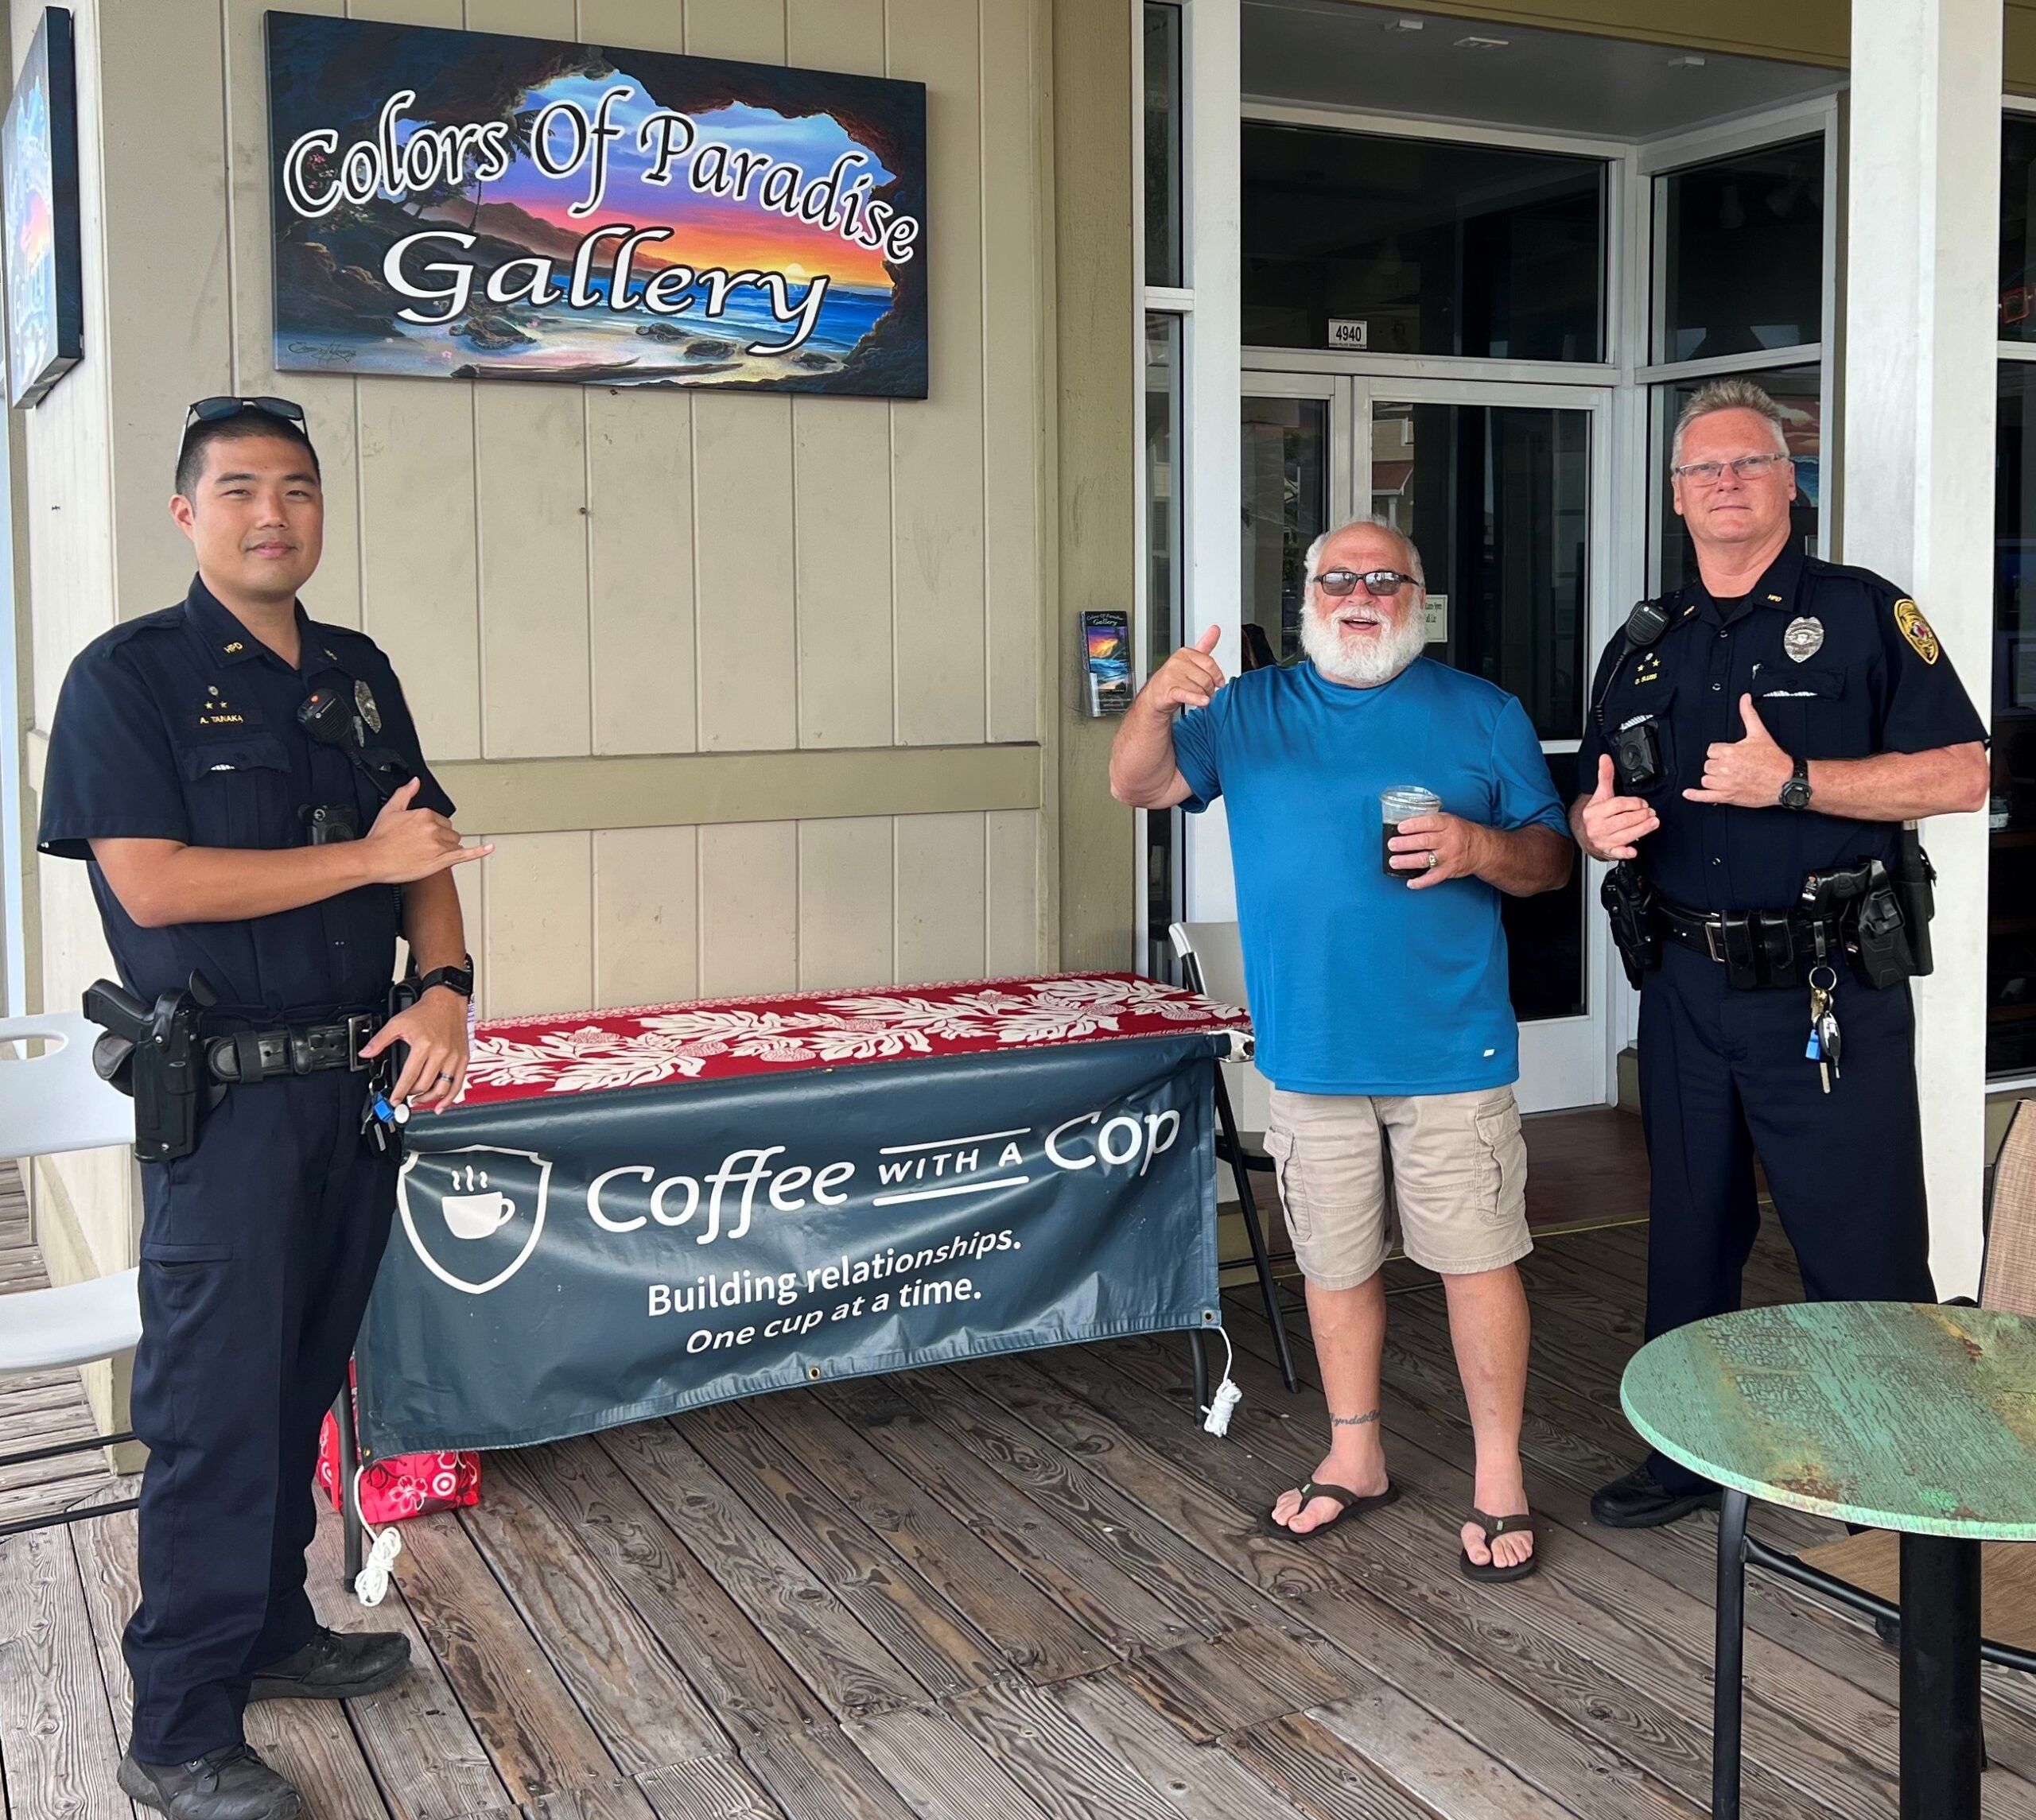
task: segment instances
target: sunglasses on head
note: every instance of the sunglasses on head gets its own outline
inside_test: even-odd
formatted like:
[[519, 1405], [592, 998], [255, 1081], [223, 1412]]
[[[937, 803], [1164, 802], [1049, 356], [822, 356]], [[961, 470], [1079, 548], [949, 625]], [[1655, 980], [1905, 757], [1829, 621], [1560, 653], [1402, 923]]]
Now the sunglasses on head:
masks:
[[304, 408], [290, 400], [274, 396], [243, 397], [220, 395], [201, 399], [188, 406], [184, 427], [187, 433], [194, 425], [220, 421], [247, 413], [256, 413], [277, 418], [302, 429], [305, 422]]
[[1375, 599], [1392, 599], [1401, 587], [1415, 584], [1414, 576], [1386, 569], [1359, 573], [1340, 567], [1319, 573], [1313, 578], [1315, 584], [1327, 596], [1338, 598], [1348, 596], [1361, 586]]

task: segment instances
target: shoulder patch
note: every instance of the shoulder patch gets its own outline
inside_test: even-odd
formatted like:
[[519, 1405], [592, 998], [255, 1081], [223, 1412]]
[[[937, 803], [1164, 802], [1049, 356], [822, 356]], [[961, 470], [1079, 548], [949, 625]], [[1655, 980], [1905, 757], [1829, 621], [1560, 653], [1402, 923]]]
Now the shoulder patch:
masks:
[[1895, 623], [1905, 639], [1927, 665], [1935, 665], [1941, 654], [1941, 646], [1934, 632], [1914, 600], [1906, 597], [1895, 600], [1893, 609]]

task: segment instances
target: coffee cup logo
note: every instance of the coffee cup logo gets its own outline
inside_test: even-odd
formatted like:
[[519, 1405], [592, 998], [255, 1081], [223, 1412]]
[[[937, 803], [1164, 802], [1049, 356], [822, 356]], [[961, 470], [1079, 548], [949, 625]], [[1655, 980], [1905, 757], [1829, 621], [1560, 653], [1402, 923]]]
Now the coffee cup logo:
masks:
[[398, 1178], [398, 1213], [411, 1246], [429, 1271], [450, 1286], [471, 1294], [484, 1294], [510, 1279], [533, 1253], [543, 1228], [552, 1164], [539, 1154], [486, 1146], [470, 1146], [446, 1153], [410, 1149]]
[[462, 1170], [454, 1170], [455, 1186], [464, 1186], [466, 1193], [445, 1194], [441, 1199], [441, 1212], [447, 1228], [455, 1238], [476, 1241], [488, 1236], [515, 1215], [516, 1206], [509, 1196], [499, 1189], [491, 1189], [487, 1172], [470, 1163]]

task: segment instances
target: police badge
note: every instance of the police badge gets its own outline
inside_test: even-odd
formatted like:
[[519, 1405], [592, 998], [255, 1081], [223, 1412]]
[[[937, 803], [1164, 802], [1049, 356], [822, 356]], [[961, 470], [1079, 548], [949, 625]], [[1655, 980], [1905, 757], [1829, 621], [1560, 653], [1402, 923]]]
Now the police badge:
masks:
[[383, 723], [378, 705], [368, 685], [364, 681], [356, 680], [354, 685], [354, 696], [357, 710], [370, 730], [378, 734], [383, 730]]
[[1799, 663], [1806, 661], [1820, 649], [1824, 639], [1824, 630], [1818, 619], [1809, 616], [1802, 616], [1792, 620], [1785, 629], [1782, 638], [1784, 650], [1790, 659]]

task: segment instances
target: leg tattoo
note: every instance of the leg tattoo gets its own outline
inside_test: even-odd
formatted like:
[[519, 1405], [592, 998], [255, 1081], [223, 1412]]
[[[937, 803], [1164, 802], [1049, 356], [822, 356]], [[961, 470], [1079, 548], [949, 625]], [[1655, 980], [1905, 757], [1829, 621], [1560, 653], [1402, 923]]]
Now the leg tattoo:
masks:
[[1339, 1416], [1332, 1414], [1331, 1418], [1332, 1426], [1358, 1426], [1377, 1422], [1381, 1417], [1379, 1410], [1376, 1408], [1362, 1414], [1350, 1416]]

